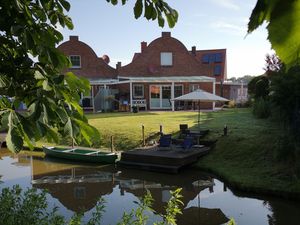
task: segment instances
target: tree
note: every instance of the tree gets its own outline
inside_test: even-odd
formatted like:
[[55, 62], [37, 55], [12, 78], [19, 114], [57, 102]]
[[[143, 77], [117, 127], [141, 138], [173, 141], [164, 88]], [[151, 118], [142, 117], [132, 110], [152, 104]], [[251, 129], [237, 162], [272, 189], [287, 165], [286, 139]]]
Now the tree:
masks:
[[[137, 19], [142, 15], [144, 10], [144, 17], [148, 20], [157, 20], [160, 27], [164, 27], [165, 21], [164, 16], [167, 20], [168, 24], [170, 28], [174, 27], [178, 19], [178, 12], [174, 9], [169, 6], [164, 0], [136, 0], [136, 2], [134, 8], [134, 14], [136, 19]], [[116, 5], [118, 4], [118, 0], [107, 0], [107, 2], [111, 2], [111, 4]], [[125, 3], [129, 0], [121, 0], [122, 5], [127, 4]]]
[[268, 38], [272, 46], [276, 53], [285, 65], [287, 69], [299, 63], [300, 43], [300, 25], [299, 21], [300, 13], [300, 0], [274, 0], [270, 1], [266, 0], [258, 0], [255, 7], [252, 12], [248, 25], [248, 32], [249, 34], [265, 22], [267, 22]]
[[266, 99], [269, 94], [269, 80], [265, 75], [261, 75], [254, 78], [248, 83], [248, 89], [249, 95], [250, 95], [255, 99], [262, 98]]
[[[84, 141], [91, 145], [92, 138], [99, 135], [97, 130], [89, 125], [82, 109], [79, 105], [79, 94], [90, 90], [88, 81], [69, 73], [61, 76], [60, 71], [70, 65], [69, 59], [55, 48], [58, 43], [64, 39], [62, 35], [57, 29], [58, 25], [72, 30], [73, 26], [71, 19], [65, 14], [70, 8], [70, 4], [65, 0], [2, 0], [0, 4], [0, 86], [0, 112], [1, 128], [7, 125], [7, 134], [6, 141], [9, 149], [15, 152], [21, 151], [24, 142], [32, 149], [36, 140], [43, 138], [57, 142], [59, 136], [69, 136], [76, 143]], [[178, 13], [162, 0], [137, 0], [134, 9], [135, 18], [140, 18], [144, 9], [144, 17], [153, 20], [157, 19], [160, 26], [164, 26], [164, 17], [166, 18], [170, 27], [174, 26], [178, 17]], [[28, 110], [22, 113], [17, 110], [21, 103], [25, 104]], [[113, 5], [117, 4], [118, 0], [109, 0]], [[122, 0], [122, 4], [126, 4], [127, 0]], [[33, 58], [37, 59], [36, 63]]]

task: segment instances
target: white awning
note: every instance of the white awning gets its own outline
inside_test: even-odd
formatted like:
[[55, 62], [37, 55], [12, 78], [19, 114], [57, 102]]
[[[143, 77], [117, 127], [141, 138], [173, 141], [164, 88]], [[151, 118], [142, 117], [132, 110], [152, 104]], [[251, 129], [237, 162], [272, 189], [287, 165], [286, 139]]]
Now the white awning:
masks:
[[178, 76], [158, 77], [125, 77], [119, 76], [118, 79], [89, 79], [91, 85], [111, 85], [115, 84], [132, 83], [170, 83], [175, 82], [173, 83], [187, 82], [191, 83], [192, 82], [196, 83], [197, 82], [215, 82], [216, 79], [211, 77], [205, 76]]
[[118, 84], [119, 80], [117, 79], [87, 79], [89, 80], [91, 85], [105, 85]]
[[177, 76], [157, 77], [127, 77], [119, 76], [119, 83], [137, 82], [140, 83], [159, 83], [186, 82], [215, 82], [215, 78], [204, 76]]

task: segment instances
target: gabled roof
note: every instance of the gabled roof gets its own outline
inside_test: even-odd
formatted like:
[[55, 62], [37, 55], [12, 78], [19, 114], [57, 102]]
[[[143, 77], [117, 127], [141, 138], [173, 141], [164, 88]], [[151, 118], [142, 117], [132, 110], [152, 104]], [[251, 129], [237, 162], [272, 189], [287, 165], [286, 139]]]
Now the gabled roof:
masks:
[[[203, 76], [207, 75], [208, 67], [207, 65], [203, 65], [193, 56], [190, 53], [184, 45], [178, 40], [172, 37], [169, 32], [163, 32], [162, 37], [158, 38], [151, 42], [148, 46], [144, 47], [142, 52], [134, 55], [132, 62], [125, 66], [119, 68], [119, 76], [145, 76], [143, 77], [152, 76]], [[160, 66], [160, 52], [172, 52], [173, 60], [173, 66]]]
[[[56, 47], [60, 50], [67, 56], [73, 55], [77, 55], [81, 56], [81, 68], [70, 68], [65, 70], [64, 72], [71, 71], [77, 75], [82, 76], [88, 78], [117, 78], [117, 70], [109, 66], [106, 62], [110, 60], [107, 55], [102, 56], [105, 58], [98, 57], [91, 47], [84, 43], [78, 40], [78, 36], [70, 36], [70, 40], [69, 40]], [[104, 58], [106, 61], [105, 63]]]

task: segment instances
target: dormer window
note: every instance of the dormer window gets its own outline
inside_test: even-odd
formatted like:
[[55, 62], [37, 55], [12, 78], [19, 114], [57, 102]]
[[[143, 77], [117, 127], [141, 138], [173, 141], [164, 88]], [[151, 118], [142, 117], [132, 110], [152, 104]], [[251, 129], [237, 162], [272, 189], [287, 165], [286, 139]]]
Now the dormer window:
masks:
[[160, 55], [161, 66], [172, 66], [173, 64], [173, 57], [172, 52], [161, 52]]
[[71, 64], [71, 68], [81, 68], [81, 57], [78, 55], [71, 55], [69, 56], [72, 66]]

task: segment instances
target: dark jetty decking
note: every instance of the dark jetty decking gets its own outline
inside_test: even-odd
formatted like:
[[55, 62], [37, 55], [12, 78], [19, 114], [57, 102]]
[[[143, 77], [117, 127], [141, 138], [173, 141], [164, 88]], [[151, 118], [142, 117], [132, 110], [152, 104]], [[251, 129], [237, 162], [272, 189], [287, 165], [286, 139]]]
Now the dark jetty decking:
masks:
[[194, 147], [190, 149], [186, 150], [179, 148], [174, 147], [166, 148], [162, 148], [155, 146], [141, 148], [121, 153], [121, 158], [118, 164], [125, 167], [132, 168], [169, 173], [178, 173], [181, 168], [185, 167], [194, 163], [202, 156], [206, 154], [210, 151], [211, 147]]

